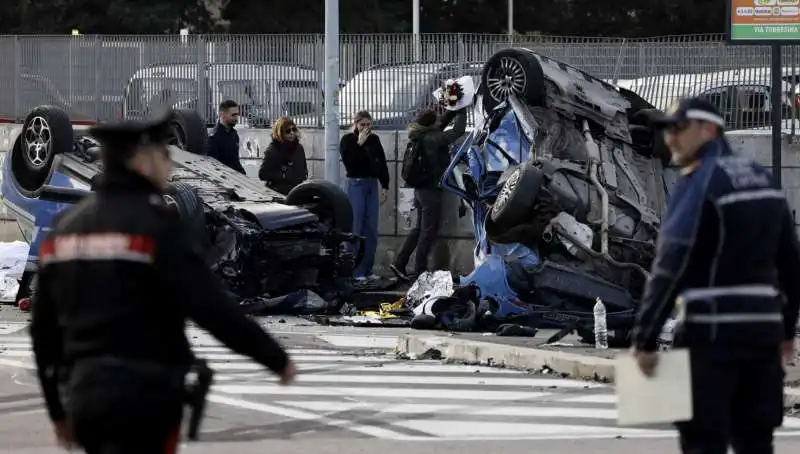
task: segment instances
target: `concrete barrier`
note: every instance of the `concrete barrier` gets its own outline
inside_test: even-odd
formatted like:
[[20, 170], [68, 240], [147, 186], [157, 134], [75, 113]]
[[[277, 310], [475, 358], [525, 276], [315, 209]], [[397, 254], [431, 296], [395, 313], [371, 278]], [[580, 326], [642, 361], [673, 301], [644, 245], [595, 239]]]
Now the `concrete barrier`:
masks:
[[[416, 221], [416, 213], [410, 210], [410, 190], [402, 188], [402, 182], [398, 178], [401, 157], [408, 141], [404, 131], [377, 131], [386, 153], [391, 177], [390, 192], [387, 202], [381, 207], [380, 235], [381, 239], [376, 259], [376, 272], [386, 272], [407, 234]], [[458, 273], [466, 273], [473, 268], [472, 253], [475, 246], [470, 215], [458, 218], [458, 201], [456, 195], [448, 194], [443, 209], [442, 241], [438, 243], [433, 259], [437, 267], [448, 268]], [[764, 166], [771, 167], [771, 141], [769, 132], [757, 131], [735, 131], [727, 134], [734, 149], [751, 156]], [[248, 175], [256, 179], [263, 153], [271, 141], [269, 130], [243, 129], [238, 131], [241, 139], [240, 155]], [[793, 210], [800, 208], [800, 144], [790, 144], [787, 136], [782, 149], [782, 171], [783, 185]], [[315, 178], [324, 178], [324, 158], [325, 150], [324, 131], [320, 129], [302, 129], [301, 140], [308, 158], [310, 175]], [[21, 129], [21, 125], [0, 125], [0, 155], [9, 150]], [[340, 165], [341, 175], [344, 176], [344, 168]]]

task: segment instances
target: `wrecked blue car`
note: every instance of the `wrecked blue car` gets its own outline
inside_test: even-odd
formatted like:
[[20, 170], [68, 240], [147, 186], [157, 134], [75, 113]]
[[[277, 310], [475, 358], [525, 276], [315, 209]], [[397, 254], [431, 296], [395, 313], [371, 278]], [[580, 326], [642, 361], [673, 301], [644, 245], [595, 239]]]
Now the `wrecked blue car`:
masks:
[[635, 94], [602, 81], [579, 69], [526, 49], [511, 48], [498, 51], [485, 63], [475, 105], [477, 124], [456, 150], [442, 182], [445, 189], [458, 195], [471, 213], [475, 236], [475, 272], [461, 279], [460, 286], [475, 289], [477, 310], [462, 311], [474, 318], [469, 327], [488, 329], [495, 325], [511, 322], [526, 326], [554, 326], [592, 338], [592, 308], [599, 297], [607, 307], [609, 332], [620, 340], [627, 338], [654, 253], [659, 222], [677, 173], [668, 167], [668, 153], [659, 133], [648, 126], [648, 118], [658, 111]]

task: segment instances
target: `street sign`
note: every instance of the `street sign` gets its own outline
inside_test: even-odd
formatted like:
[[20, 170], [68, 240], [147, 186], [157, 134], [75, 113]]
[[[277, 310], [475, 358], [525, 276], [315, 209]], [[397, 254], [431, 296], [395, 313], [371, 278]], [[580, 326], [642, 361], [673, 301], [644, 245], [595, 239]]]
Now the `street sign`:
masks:
[[726, 16], [728, 25], [729, 41], [734, 44], [795, 44], [800, 42], [800, 0], [727, 0], [728, 11]]

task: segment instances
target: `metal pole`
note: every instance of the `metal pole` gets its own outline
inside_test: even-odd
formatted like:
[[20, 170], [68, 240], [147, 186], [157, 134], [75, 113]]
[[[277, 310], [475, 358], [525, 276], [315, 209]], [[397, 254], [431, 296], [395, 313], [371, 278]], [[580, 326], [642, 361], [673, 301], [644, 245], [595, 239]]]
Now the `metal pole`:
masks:
[[771, 51], [771, 108], [772, 130], [772, 168], [774, 177], [777, 184], [781, 186], [782, 162], [782, 112], [783, 108], [782, 103], [782, 49], [780, 44], [773, 44]]
[[339, 40], [339, 0], [325, 0], [325, 49], [324, 56], [325, 64], [324, 77], [325, 101], [324, 126], [326, 147], [325, 152], [325, 179], [336, 184], [340, 184], [339, 151], [340, 134], [339, 129]]
[[414, 57], [415, 61], [421, 61], [421, 50], [420, 27], [420, 0], [412, 0], [412, 27], [414, 51]]
[[507, 25], [509, 40], [511, 44], [513, 44], [514, 32], [514, 0], [508, 0], [508, 10]]

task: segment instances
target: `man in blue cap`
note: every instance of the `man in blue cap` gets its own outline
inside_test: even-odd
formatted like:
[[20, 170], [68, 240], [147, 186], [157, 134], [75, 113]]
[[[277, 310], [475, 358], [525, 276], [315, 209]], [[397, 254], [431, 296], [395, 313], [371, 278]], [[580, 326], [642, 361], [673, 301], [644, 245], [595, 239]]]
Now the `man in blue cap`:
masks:
[[691, 359], [693, 406], [693, 420], [677, 424], [683, 453], [726, 453], [729, 445], [738, 453], [773, 454], [773, 431], [783, 423], [783, 360], [790, 360], [795, 354], [794, 338], [800, 303], [800, 250], [791, 212], [784, 195], [768, 171], [749, 158], [733, 153], [723, 135], [725, 121], [714, 106], [701, 98], [682, 100], [665, 115], [651, 119], [655, 127], [664, 129], [665, 141], [671, 152], [673, 162], [682, 168], [661, 227], [656, 257], [639, 309], [634, 334], [634, 354], [643, 373], [653, 375], [658, 361], [656, 341], [666, 320], [677, 306], [678, 311], [674, 347], [689, 348]]

